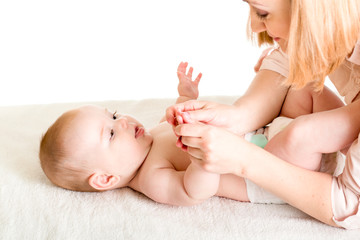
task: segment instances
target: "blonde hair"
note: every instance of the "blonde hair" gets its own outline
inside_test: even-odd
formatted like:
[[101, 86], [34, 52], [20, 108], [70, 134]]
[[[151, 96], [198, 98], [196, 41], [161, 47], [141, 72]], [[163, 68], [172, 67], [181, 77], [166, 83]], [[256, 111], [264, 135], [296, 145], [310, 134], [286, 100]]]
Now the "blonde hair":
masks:
[[42, 137], [40, 144], [39, 158], [41, 166], [46, 176], [53, 184], [66, 189], [77, 191], [97, 191], [88, 184], [89, 171], [82, 161], [73, 161], [74, 154], [69, 151], [67, 143], [65, 139], [69, 125], [74, 117], [74, 115], [68, 112], [59, 117], [49, 128]]
[[[335, 70], [345, 59], [352, 51], [356, 43], [360, 36], [360, 0], [289, 0], [291, 3], [291, 21], [287, 48], [287, 52], [289, 59], [289, 75], [286, 83], [295, 87], [300, 88], [310, 82], [314, 82], [315, 89], [320, 90], [323, 88], [325, 77]], [[262, 36], [267, 34], [267, 33], [260, 33], [257, 37], [259, 45], [270, 42]]]

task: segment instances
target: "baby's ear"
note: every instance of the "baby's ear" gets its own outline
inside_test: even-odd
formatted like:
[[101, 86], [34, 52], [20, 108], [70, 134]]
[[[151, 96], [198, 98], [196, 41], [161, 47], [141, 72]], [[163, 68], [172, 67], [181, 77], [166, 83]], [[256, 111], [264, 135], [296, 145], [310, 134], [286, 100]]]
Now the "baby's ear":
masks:
[[89, 178], [89, 185], [95, 189], [102, 191], [111, 190], [109, 189], [114, 189], [116, 185], [120, 182], [120, 176], [104, 174], [94, 173]]

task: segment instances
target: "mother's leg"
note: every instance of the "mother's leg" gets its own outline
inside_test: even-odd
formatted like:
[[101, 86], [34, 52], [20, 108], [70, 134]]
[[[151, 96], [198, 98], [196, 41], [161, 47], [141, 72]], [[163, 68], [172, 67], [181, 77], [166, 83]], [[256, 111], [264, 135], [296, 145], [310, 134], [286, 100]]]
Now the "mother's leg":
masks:
[[334, 220], [338, 225], [348, 229], [360, 228], [360, 214], [359, 205], [360, 183], [360, 144], [358, 138], [351, 146], [347, 154], [344, 169], [342, 173], [337, 177], [333, 177], [332, 188], [332, 206], [333, 210]]

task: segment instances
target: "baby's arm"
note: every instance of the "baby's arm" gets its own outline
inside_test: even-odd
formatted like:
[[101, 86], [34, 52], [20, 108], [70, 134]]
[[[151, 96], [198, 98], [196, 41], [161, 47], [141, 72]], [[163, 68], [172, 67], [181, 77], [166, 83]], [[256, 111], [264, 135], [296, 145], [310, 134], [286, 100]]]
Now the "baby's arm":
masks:
[[198, 86], [203, 73], [199, 73], [195, 80], [193, 82], [192, 77], [193, 69], [191, 66], [187, 74], [186, 71], [188, 64], [187, 62], [181, 62], [178, 67], [177, 71], [177, 75], [179, 80], [178, 89], [179, 96], [177, 99], [176, 103], [181, 103], [190, 100], [195, 100], [198, 98], [199, 94]]
[[[188, 167], [184, 175], [184, 186], [187, 193], [191, 198], [200, 200], [204, 200], [216, 194], [219, 186], [220, 178], [220, 174], [207, 172], [207, 171], [197, 164], [196, 163], [200, 161], [193, 156], [189, 155], [192, 162]], [[193, 123], [193, 120], [185, 118], [183, 113], [179, 113], [181, 116], [181, 120], [185, 123]], [[187, 151], [187, 147], [182, 145], [181, 140], [179, 137], [177, 144], [178, 146], [180, 144], [185, 151]]]
[[[219, 185], [220, 178], [220, 174], [211, 173], [204, 170], [199, 166], [193, 163], [191, 163], [188, 167], [184, 175], [184, 186], [188, 196], [193, 199], [201, 201], [205, 200], [215, 195], [218, 189]], [[177, 75], [179, 79], [178, 90], [179, 96], [176, 103], [181, 103], [190, 100], [196, 100], [199, 95], [198, 86], [202, 75], [200, 72], [194, 81], [192, 79], [193, 68], [191, 66], [186, 74], [186, 70], [188, 63], [181, 62], [178, 67]]]
[[[186, 71], [188, 64], [187, 62], [181, 62], [178, 67], [177, 72], [177, 74], [179, 81], [178, 87], [177, 87], [179, 95], [176, 101], [176, 103], [181, 103], [185, 102], [189, 100], [195, 100], [198, 98], [199, 94], [198, 86], [203, 73], [199, 73], [195, 80], [193, 82], [192, 77], [193, 69], [191, 66], [186, 74]], [[162, 122], [166, 120], [165, 115], [161, 120], [160, 122]]]
[[219, 183], [220, 175], [207, 172], [192, 164], [191, 163], [186, 171], [177, 171], [172, 165], [164, 167], [154, 167], [152, 166], [145, 170], [147, 176], [143, 176], [140, 183], [141, 188], [135, 189], [143, 193], [150, 198], [157, 202], [171, 205], [188, 206], [199, 204], [217, 193]]
[[184, 175], [184, 186], [187, 193], [191, 198], [202, 201], [207, 199], [213, 196], [217, 193], [219, 185], [220, 179], [220, 174], [207, 172], [197, 164], [191, 163], [188, 167]]

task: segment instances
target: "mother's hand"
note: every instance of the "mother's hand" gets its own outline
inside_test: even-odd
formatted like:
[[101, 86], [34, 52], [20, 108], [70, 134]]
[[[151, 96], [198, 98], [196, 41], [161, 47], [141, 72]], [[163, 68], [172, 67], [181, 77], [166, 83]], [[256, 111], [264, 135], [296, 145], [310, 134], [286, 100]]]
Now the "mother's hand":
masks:
[[237, 110], [235, 106], [216, 103], [212, 102], [204, 101], [191, 100], [186, 102], [173, 105], [166, 110], [166, 118], [168, 123], [170, 123], [175, 128], [178, 124], [187, 123], [199, 122], [225, 128], [235, 133], [237, 124], [234, 124]]
[[200, 123], [194, 123], [190, 124], [184, 124], [178, 125], [175, 129], [175, 133], [181, 137], [182, 149], [188, 153], [192, 162], [199, 165], [207, 171], [222, 174], [231, 173], [242, 177], [244, 169], [244, 164], [247, 158], [246, 156], [255, 145], [247, 142], [241, 137], [222, 128], [217, 127]]

